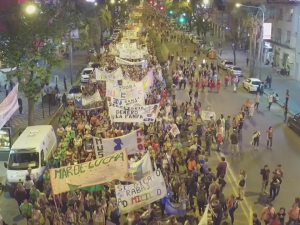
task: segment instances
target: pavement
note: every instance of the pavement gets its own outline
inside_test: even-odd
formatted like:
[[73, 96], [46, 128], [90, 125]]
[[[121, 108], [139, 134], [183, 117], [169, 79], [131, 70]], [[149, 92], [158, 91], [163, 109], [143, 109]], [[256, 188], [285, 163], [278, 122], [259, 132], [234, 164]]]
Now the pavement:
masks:
[[[18, 134], [20, 130], [25, 129], [28, 125], [28, 102], [23, 93], [19, 91], [19, 96], [22, 100], [23, 106], [23, 111], [21, 115], [18, 110], [11, 118], [10, 124], [12, 129], [12, 137]], [[63, 80], [65, 75], [67, 79], [67, 88], [69, 89], [71, 87], [70, 64], [68, 59], [64, 60], [62, 68], [55, 68], [51, 77], [50, 86], [54, 88], [55, 86], [55, 82], [56, 76], [58, 79], [58, 87], [61, 93], [65, 92]], [[43, 104], [40, 98], [35, 105], [34, 112], [35, 124], [46, 124], [48, 119], [56, 112], [59, 106], [50, 106], [50, 109], [48, 104]], [[78, 51], [73, 51], [73, 82], [79, 77], [79, 71], [83, 69], [86, 64], [86, 50], [80, 50]], [[5, 92], [2, 87], [0, 94], [0, 103], [5, 99]], [[0, 79], [3, 85], [5, 83], [6, 77], [4, 74], [0, 73]]]
[[[300, 98], [297, 97], [300, 89], [300, 82], [293, 79], [285, 76], [277, 75], [276, 69], [271, 67], [271, 65], [262, 65], [261, 72], [261, 80], [265, 81], [268, 75], [272, 75], [272, 80], [271, 87], [264, 90], [265, 94], [267, 95], [272, 92], [279, 94], [279, 103], [282, 107], [285, 101], [285, 96], [286, 90], [289, 90], [290, 96], [288, 107], [290, 114], [295, 114], [300, 112]], [[249, 53], [242, 50], [236, 50], [236, 66], [242, 67], [244, 78], [248, 78], [250, 73], [246, 61]], [[234, 60], [233, 52], [231, 47], [231, 43], [228, 41], [224, 41], [226, 42], [222, 42], [222, 55], [218, 54], [219, 59], [223, 59], [228, 60], [233, 62]], [[213, 41], [215, 49], [217, 50], [219, 45], [218, 43], [221, 39], [215, 36], [208, 34], [206, 38], [207, 41]], [[259, 68], [256, 68], [256, 77], [259, 78]]]
[[[214, 152], [209, 159], [211, 161], [220, 160], [220, 156], [225, 156], [228, 163], [227, 178], [232, 187], [232, 192], [236, 195], [239, 178], [239, 174], [240, 170], [245, 170], [247, 174], [246, 189], [246, 198], [240, 205], [244, 215], [248, 220], [252, 211], [260, 214], [264, 206], [269, 202], [266, 196], [260, 195], [261, 189], [261, 178], [260, 171], [265, 165], [269, 165], [270, 170], [274, 171], [277, 165], [281, 164], [285, 174], [279, 195], [273, 203], [276, 210], [282, 207], [289, 208], [294, 201], [295, 197], [300, 195], [297, 181], [298, 171], [294, 165], [297, 165], [300, 152], [300, 138], [290, 129], [286, 125], [283, 121], [284, 117], [282, 107], [273, 103], [271, 110], [267, 110], [267, 98], [261, 98], [259, 108], [254, 114], [253, 118], [246, 119], [242, 133], [242, 139], [240, 143], [241, 156], [233, 156], [230, 152], [230, 147], [226, 141], [221, 149], [221, 153]], [[235, 94], [231, 86], [226, 89], [222, 87], [220, 93], [208, 93], [206, 89], [205, 93], [201, 93], [198, 99], [202, 104], [203, 109], [210, 103], [218, 118], [222, 113], [225, 118], [229, 115], [232, 117], [236, 115], [247, 98], [254, 101], [256, 95], [248, 93], [240, 86]], [[260, 150], [254, 150], [250, 144], [253, 133], [258, 129], [261, 133], [260, 146]], [[266, 132], [271, 125], [274, 130], [274, 142], [272, 151], [266, 148], [266, 140], [267, 142]], [[176, 42], [171, 42], [166, 44], [170, 52], [173, 53], [180, 48]], [[188, 43], [188, 48], [186, 53], [178, 53], [184, 56], [192, 56], [194, 45]], [[178, 90], [176, 96], [183, 98], [188, 99], [187, 90]], [[225, 72], [220, 70], [220, 75], [224, 77]], [[205, 56], [201, 54], [199, 61]], [[207, 60], [212, 61], [216, 63], [217, 60]], [[211, 166], [213, 170], [216, 167]], [[238, 224], [246, 224], [244, 223], [235, 223]]]

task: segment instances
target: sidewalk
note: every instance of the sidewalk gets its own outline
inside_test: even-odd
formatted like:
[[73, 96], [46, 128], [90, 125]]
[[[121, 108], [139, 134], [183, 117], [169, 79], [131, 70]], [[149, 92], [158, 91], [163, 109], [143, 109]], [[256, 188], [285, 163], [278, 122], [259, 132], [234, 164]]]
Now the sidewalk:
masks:
[[[28, 102], [23, 93], [19, 91], [19, 96], [22, 100], [23, 106], [23, 111], [21, 115], [18, 110], [11, 118], [10, 123], [12, 130], [12, 137], [20, 131], [28, 126]], [[35, 120], [35, 124], [42, 124], [46, 123], [49, 119], [55, 115], [58, 109], [58, 106], [51, 106], [49, 111], [49, 106], [46, 102], [42, 105], [41, 97], [35, 104], [34, 115]], [[50, 85], [53, 89], [55, 86], [55, 77], [58, 76], [58, 87], [61, 93], [65, 93], [63, 80], [65, 75], [67, 78], [67, 87], [69, 90], [71, 86], [70, 75], [70, 67], [69, 60], [64, 60], [63, 68], [58, 68], [54, 69], [50, 82]], [[85, 59], [86, 54], [86, 50], [73, 51], [73, 85], [79, 76], [79, 71], [81, 71], [86, 64]], [[5, 91], [2, 89], [0, 93], [0, 103], [5, 99]], [[2, 75], [0, 78], [4, 84], [6, 77]]]
[[[300, 98], [297, 98], [298, 92], [300, 89], [300, 82], [299, 82], [288, 77], [283, 77], [276, 74], [276, 70], [269, 65], [262, 65], [262, 80], [264, 81], [268, 75], [272, 75], [271, 89], [265, 89], [265, 93], [266, 95], [272, 92], [279, 94], [279, 105], [283, 106], [283, 104], [285, 101], [285, 95], [287, 89], [290, 93], [289, 105], [288, 103], [289, 110], [291, 114], [295, 114], [300, 112]], [[236, 65], [242, 68], [243, 72], [243, 77], [248, 78], [249, 76], [249, 68], [247, 65], [246, 60], [248, 56], [248, 52], [245, 52], [241, 50], [236, 50]], [[222, 43], [222, 55], [218, 54], [218, 58], [221, 59], [229, 60], [233, 62], [234, 57], [233, 56], [233, 52], [231, 48], [231, 43], [227, 41]], [[206, 40], [213, 40], [216, 51], [219, 45], [218, 43], [220, 39], [214, 36], [207, 35]], [[255, 73], [259, 73], [259, 69], [257, 69]], [[259, 75], [256, 76], [259, 77]]]

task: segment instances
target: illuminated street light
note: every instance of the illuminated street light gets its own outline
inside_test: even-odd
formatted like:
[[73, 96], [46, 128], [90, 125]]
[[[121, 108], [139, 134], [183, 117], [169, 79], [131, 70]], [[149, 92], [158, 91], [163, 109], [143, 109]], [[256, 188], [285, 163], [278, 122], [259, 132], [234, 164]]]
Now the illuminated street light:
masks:
[[128, 0], [125, 0], [126, 3]]
[[191, 0], [187, 0], [188, 4], [190, 1]]
[[110, 3], [113, 4], [115, 3], [115, 0], [111, 0]]
[[236, 3], [236, 7], [240, 8], [239, 7], [242, 5], [240, 3]]
[[205, 5], [209, 4], [209, 0], [205, 0], [203, 1], [204, 5]]
[[26, 7], [26, 12], [29, 14], [33, 14], [36, 10], [36, 6], [34, 5], [30, 5]]
[[93, 5], [97, 6], [99, 4], [95, 2], [95, 4]]

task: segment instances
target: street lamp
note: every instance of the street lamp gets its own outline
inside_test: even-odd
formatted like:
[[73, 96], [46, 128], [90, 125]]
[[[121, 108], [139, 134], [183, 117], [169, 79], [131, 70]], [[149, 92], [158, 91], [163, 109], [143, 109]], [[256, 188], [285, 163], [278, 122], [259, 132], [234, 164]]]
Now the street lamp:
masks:
[[115, 3], [115, 0], [111, 0], [110, 3], [113, 4]]
[[36, 6], [34, 5], [28, 5], [26, 8], [26, 12], [29, 14], [33, 14], [36, 10]]
[[205, 0], [203, 1], [204, 5], [207, 5], [209, 2], [209, 0]]
[[240, 8], [238, 7], [254, 8], [260, 10], [262, 13], [262, 27], [260, 37], [260, 44], [258, 57], [260, 64], [259, 63], [260, 67], [259, 75], [260, 81], [262, 77], [261, 70], [262, 64], [261, 59], [262, 61], [262, 56], [263, 52], [262, 54], [263, 39], [263, 35], [264, 21], [264, 9], [260, 7], [255, 6], [243, 5], [239, 3], [238, 4], [237, 2], [236, 7]]

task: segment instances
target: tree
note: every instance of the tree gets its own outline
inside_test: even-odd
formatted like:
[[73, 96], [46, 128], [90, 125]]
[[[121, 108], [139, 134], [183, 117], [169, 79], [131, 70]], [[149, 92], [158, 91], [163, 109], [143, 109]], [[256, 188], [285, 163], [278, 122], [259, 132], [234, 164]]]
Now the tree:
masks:
[[203, 36], [207, 36], [206, 35], [210, 30], [211, 32], [211, 23], [207, 20], [209, 19], [204, 19], [203, 17], [199, 16], [197, 16], [195, 24], [198, 36], [200, 36], [201, 33]]
[[[37, 11], [31, 15], [20, 14], [20, 16], [15, 16], [4, 21], [6, 30], [0, 36], [0, 50], [1, 48], [0, 60], [3, 61], [12, 68], [17, 67], [14, 71], [7, 72], [7, 80], [10, 81], [16, 78], [19, 84], [19, 88], [28, 100], [28, 125], [34, 125], [34, 107], [35, 103], [40, 97], [42, 87], [50, 81], [52, 71], [53, 67], [59, 67], [62, 62], [62, 58], [57, 53], [57, 49], [54, 42], [59, 39], [71, 30], [72, 30], [77, 18], [73, 5], [67, 1], [60, 1], [60, 4], [46, 4], [42, 2], [36, 5]], [[14, 9], [20, 11], [20, 8]]]

